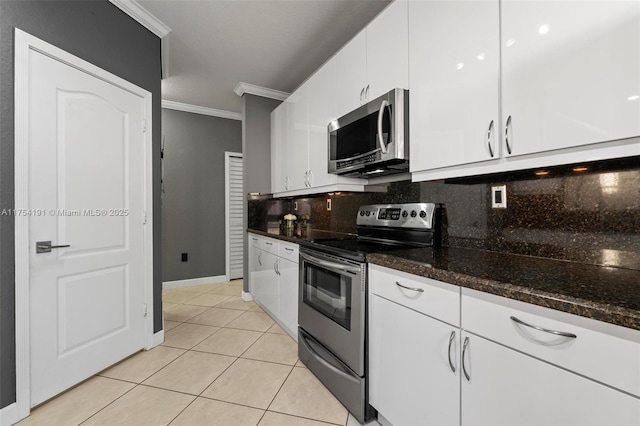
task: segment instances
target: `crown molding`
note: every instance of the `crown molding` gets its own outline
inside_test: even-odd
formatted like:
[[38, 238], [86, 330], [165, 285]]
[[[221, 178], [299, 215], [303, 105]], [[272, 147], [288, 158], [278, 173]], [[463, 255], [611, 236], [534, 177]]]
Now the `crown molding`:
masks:
[[134, 0], [108, 0], [113, 4], [156, 35], [161, 38], [163, 38], [171, 32], [171, 29]]
[[169, 78], [169, 35], [171, 29], [134, 0], [109, 0], [110, 2], [161, 39], [161, 53], [162, 79]]
[[290, 94], [286, 92], [280, 91], [259, 86], [243, 82], [239, 82], [235, 88], [234, 91], [238, 96], [242, 96], [246, 93], [260, 96], [274, 99], [284, 101]]
[[242, 120], [242, 114], [234, 112], [216, 109], [194, 105], [186, 104], [174, 101], [162, 100], [161, 104], [162, 108], [175, 110], [223, 118], [237, 120]]

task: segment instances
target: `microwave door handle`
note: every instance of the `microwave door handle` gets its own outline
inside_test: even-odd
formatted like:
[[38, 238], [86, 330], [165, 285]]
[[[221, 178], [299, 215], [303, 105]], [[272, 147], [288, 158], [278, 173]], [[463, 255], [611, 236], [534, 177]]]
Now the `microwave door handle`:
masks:
[[335, 271], [340, 271], [345, 272], [356, 273], [360, 272], [360, 268], [346, 266], [336, 263], [323, 260], [305, 253], [299, 253], [301, 257], [308, 261]]
[[389, 104], [387, 100], [383, 100], [380, 108], [378, 114], [378, 120], [377, 125], [378, 129], [378, 135], [377, 133], [379, 145], [382, 153], [385, 154], [387, 153], [387, 148], [384, 142], [382, 134], [382, 127], [384, 115], [384, 110]]

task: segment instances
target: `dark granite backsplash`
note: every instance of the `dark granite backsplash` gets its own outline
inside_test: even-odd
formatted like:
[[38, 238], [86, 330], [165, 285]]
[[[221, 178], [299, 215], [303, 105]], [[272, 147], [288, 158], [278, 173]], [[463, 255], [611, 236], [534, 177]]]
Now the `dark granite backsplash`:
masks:
[[[332, 193], [303, 198], [249, 201], [249, 228], [265, 230], [270, 226], [277, 228], [284, 214], [309, 215], [309, 228], [346, 233], [356, 233], [355, 218], [358, 207], [365, 204], [408, 202], [436, 202], [444, 205], [446, 245], [453, 247], [475, 248], [493, 251], [567, 260], [591, 264], [640, 269], [640, 167], [629, 170], [565, 174], [558, 177], [496, 181], [495, 177], [484, 182], [468, 183], [430, 182], [412, 183], [407, 181], [389, 184], [386, 193]], [[507, 188], [507, 209], [495, 209], [491, 207], [491, 186], [505, 184]], [[327, 212], [327, 198], [331, 198], [332, 210]]]

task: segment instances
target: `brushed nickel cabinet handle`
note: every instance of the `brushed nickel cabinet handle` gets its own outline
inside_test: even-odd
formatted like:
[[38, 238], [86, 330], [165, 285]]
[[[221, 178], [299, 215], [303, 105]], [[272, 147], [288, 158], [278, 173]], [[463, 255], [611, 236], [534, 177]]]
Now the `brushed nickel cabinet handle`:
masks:
[[510, 316], [510, 319], [518, 324], [528, 327], [532, 328], [539, 331], [552, 334], [559, 336], [570, 338], [577, 338], [577, 335], [572, 333], [548, 329], [527, 323], [514, 316]]
[[505, 128], [505, 141], [508, 153], [508, 154], [512, 154], [512, 149], [509, 140], [509, 132], [511, 125], [511, 116], [509, 116], [506, 123]]
[[469, 337], [467, 336], [464, 341], [462, 355], [461, 360], [463, 373], [468, 382], [469, 380], [470, 382], [470, 375], [467, 371], [465, 363], [465, 356], [466, 352], [469, 342]]
[[452, 361], [451, 356], [451, 350], [453, 342], [455, 338], [456, 332], [452, 331], [449, 339], [448, 352], [448, 359], [450, 367], [453, 373], [455, 373], [456, 369]]
[[405, 286], [396, 281], [396, 285], [402, 288], [413, 291], [422, 293], [423, 291], [424, 293], [424, 289], [420, 288], [417, 288]]
[[495, 121], [491, 120], [487, 133], [487, 143], [489, 151], [491, 158], [495, 157], [494, 156], [494, 153], [493, 148], [491, 142], [491, 136], [493, 132], [494, 122]]

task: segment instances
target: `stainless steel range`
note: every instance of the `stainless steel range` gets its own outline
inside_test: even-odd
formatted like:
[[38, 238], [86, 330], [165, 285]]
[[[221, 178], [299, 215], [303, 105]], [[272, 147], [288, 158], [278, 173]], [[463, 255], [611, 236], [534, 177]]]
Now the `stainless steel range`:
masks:
[[316, 240], [300, 243], [299, 339], [299, 358], [325, 385], [361, 423], [370, 418], [373, 413], [368, 403], [367, 386], [367, 278], [366, 255], [413, 247], [434, 246], [435, 235], [436, 205], [432, 203], [409, 203], [411, 204], [370, 205], [360, 207], [357, 215], [358, 237]]

